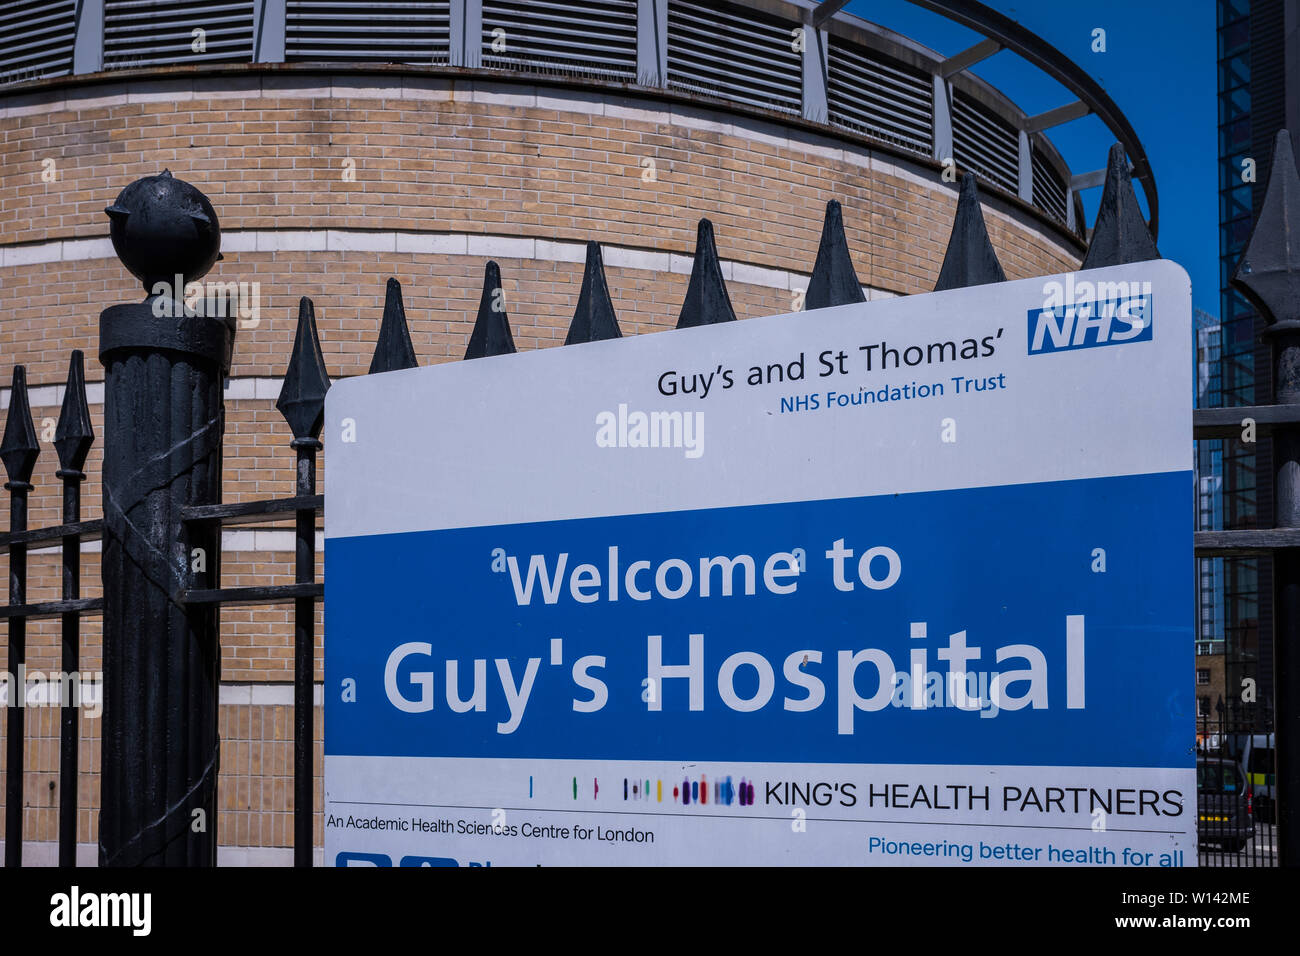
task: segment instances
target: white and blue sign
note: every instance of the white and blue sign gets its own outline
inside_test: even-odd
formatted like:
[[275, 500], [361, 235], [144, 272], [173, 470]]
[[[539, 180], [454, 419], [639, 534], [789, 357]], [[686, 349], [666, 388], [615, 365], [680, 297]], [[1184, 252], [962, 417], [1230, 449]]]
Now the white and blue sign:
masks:
[[1186, 273], [1167, 261], [1134, 265], [355, 378], [335, 384], [327, 401], [325, 836], [330, 865], [700, 864], [1189, 865], [1195, 862], [1190, 294]]

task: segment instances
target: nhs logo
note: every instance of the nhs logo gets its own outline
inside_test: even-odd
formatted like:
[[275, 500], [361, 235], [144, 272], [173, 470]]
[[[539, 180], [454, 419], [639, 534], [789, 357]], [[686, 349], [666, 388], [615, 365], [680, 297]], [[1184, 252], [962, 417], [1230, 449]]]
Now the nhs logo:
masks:
[[1074, 275], [1067, 275], [1065, 283], [1053, 281], [1044, 285], [1044, 305], [1028, 312], [1028, 354], [1032, 355], [1152, 340], [1152, 295], [1150, 282], [1074, 282]]

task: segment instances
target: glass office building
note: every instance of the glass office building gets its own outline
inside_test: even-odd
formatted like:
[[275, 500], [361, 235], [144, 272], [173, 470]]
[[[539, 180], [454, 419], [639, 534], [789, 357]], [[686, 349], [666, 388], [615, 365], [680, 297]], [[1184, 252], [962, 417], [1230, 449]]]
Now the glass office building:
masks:
[[[1218, 0], [1218, 92], [1221, 310], [1206, 387], [1198, 396], [1199, 405], [1237, 406], [1272, 402], [1271, 360], [1267, 342], [1258, 336], [1265, 323], [1246, 299], [1229, 285], [1264, 195], [1274, 136], [1285, 124], [1285, 13], [1283, 0]], [[1211, 629], [1221, 626], [1229, 710], [1242, 705], [1237, 691], [1246, 677], [1257, 681], [1260, 702], [1272, 700], [1272, 650], [1271, 559], [1200, 560], [1201, 650], [1210, 650]], [[1231, 439], [1200, 443], [1197, 462], [1202, 504], [1199, 518], [1225, 530], [1273, 527], [1271, 447], [1267, 438], [1251, 443]], [[1221, 586], [1222, 616], [1206, 615], [1204, 607]], [[1204, 502], [1206, 482], [1218, 478], [1213, 502]]]

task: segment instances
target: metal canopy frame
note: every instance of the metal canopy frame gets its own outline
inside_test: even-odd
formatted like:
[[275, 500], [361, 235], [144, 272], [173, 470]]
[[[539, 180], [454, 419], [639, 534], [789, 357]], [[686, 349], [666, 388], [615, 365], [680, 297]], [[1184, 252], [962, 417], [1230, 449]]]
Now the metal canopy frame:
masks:
[[1064, 86], [1093, 114], [1101, 120], [1124, 148], [1133, 167], [1132, 175], [1142, 183], [1150, 213], [1148, 225], [1153, 239], [1158, 238], [1158, 196], [1154, 175], [1144, 148], [1128, 119], [1098, 83], [1076, 64], [1050, 44], [1008, 17], [974, 0], [908, 0], [911, 4], [941, 15], [981, 34], [1035, 66]]
[[[1132, 175], [1141, 182], [1150, 212], [1148, 225], [1153, 239], [1158, 238], [1158, 196], [1154, 175], [1144, 148], [1130, 122], [1101, 86], [1076, 64], [1049, 43], [1008, 17], [974, 0], [907, 0], [911, 3], [984, 35], [985, 41], [949, 59], [954, 74], [995, 52], [993, 45], [1013, 52], [1067, 88], [1078, 100], [1030, 118], [1026, 131], [1033, 132], [1094, 113], [1123, 146], [1132, 164]], [[810, 13], [815, 24], [827, 22], [844, 4], [835, 0], [825, 0]], [[959, 62], [970, 54], [970, 62]], [[1075, 188], [1087, 188], [1077, 183]]]

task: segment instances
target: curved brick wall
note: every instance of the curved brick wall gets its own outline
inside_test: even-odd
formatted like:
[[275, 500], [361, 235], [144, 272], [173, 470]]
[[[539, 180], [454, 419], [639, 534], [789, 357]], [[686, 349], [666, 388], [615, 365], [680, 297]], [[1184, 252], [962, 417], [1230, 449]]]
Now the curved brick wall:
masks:
[[[112, 255], [103, 210], [129, 181], [167, 168], [206, 191], [221, 218], [225, 257], [208, 279], [261, 283], [259, 322], [237, 333], [228, 412], [224, 497], [230, 501], [290, 495], [294, 462], [274, 400], [293, 337], [299, 295], [313, 297], [326, 361], [334, 378], [366, 372], [378, 328], [387, 276], [401, 279], [413, 343], [422, 365], [459, 359], [467, 343], [488, 257], [500, 262], [515, 340], [521, 351], [562, 343], [582, 276], [582, 243], [593, 237], [603, 243], [610, 289], [625, 335], [672, 327], [685, 292], [698, 218], [712, 218], [733, 304], [741, 318], [789, 311], [815, 259], [826, 200], [840, 199], [857, 274], [872, 298], [929, 291], [936, 279], [951, 228], [957, 188], [941, 181], [939, 166], [895, 155], [828, 130], [823, 134], [708, 108], [581, 91], [376, 74], [360, 79], [251, 68], [245, 74], [61, 85], [47, 92], [0, 99], [0, 372], [6, 390], [13, 364], [27, 364], [36, 430], [57, 417], [70, 349], [85, 350], [88, 381], [103, 381], [97, 355], [99, 310], [144, 294]], [[287, 606], [223, 611], [223, 678], [233, 685], [222, 718], [221, 842], [238, 847], [287, 846], [292, 786], [291, 709], [246, 686], [292, 681], [292, 626]], [[1018, 201], [987, 195], [984, 216], [1009, 279], [1076, 269], [1083, 252], [1073, 237]], [[49, 841], [56, 835], [57, 711], [29, 713], [28, 840]], [[225, 585], [292, 581], [292, 539], [242, 528], [226, 542]], [[61, 503], [53, 446], [44, 441], [31, 500], [31, 527], [58, 523]], [[83, 740], [80, 839], [94, 842], [98, 747]], [[28, 668], [58, 670], [58, 623], [29, 623]], [[29, 601], [58, 598], [57, 552], [30, 556]], [[88, 463], [82, 516], [99, 514], [99, 447]], [[84, 624], [82, 667], [99, 668], [98, 620]], [[83, 594], [98, 594], [98, 553], [83, 558]], [[102, 410], [93, 384], [90, 403], [98, 434]], [[95, 739], [98, 721], [82, 719], [86, 741]], [[54, 160], [55, 182], [41, 180], [46, 159]], [[355, 161], [355, 182], [344, 177], [346, 159]]]

